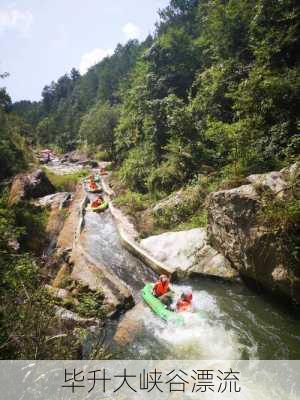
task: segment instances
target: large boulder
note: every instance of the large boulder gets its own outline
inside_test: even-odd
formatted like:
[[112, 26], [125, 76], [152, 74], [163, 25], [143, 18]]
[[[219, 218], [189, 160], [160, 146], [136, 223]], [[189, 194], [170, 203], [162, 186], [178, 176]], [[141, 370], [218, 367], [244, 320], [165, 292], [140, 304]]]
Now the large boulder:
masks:
[[71, 194], [67, 192], [60, 192], [52, 194], [45, 196], [44, 196], [34, 201], [35, 206], [47, 207], [51, 207], [51, 209], [57, 208], [61, 209], [67, 205], [67, 204], [71, 198]]
[[127, 311], [121, 321], [118, 325], [116, 332], [113, 338], [114, 343], [120, 346], [126, 346], [133, 342], [138, 334], [142, 331], [144, 325], [143, 322], [145, 310], [143, 303], [139, 303], [129, 311]]
[[44, 171], [39, 169], [29, 173], [23, 173], [16, 175], [13, 181], [8, 202], [10, 206], [14, 205], [25, 199], [36, 198], [48, 195], [54, 193], [55, 189], [47, 177]]
[[140, 244], [147, 251], [155, 258], [167, 266], [172, 271], [172, 275], [179, 277], [187, 277], [192, 275], [201, 274], [209, 275], [229, 279], [238, 277], [238, 272], [232, 268], [228, 260], [209, 245], [207, 237], [206, 230], [202, 228], [196, 228], [194, 229], [176, 232], [168, 232], [158, 235], [152, 236], [142, 240]]
[[191, 216], [202, 204], [205, 198], [205, 193], [197, 186], [182, 189], [173, 193], [166, 198], [157, 203], [152, 210], [152, 214], [157, 223], [162, 226], [168, 226], [180, 223], [187, 219], [187, 217]]
[[[229, 259], [232, 265], [246, 278], [267, 290], [285, 297], [293, 302], [300, 303], [300, 266], [293, 254], [291, 235], [287, 227], [275, 228], [269, 225], [268, 219], [262, 218], [263, 212], [262, 208], [264, 204], [271, 208], [273, 202], [279, 200], [284, 201], [292, 196], [299, 196], [297, 185], [299, 181], [299, 167], [295, 164], [281, 171], [258, 175], [252, 175], [247, 178], [248, 184], [229, 190], [224, 190], [212, 193], [208, 199], [208, 214], [209, 226], [208, 230], [211, 243]], [[267, 193], [267, 200], [263, 200]]]

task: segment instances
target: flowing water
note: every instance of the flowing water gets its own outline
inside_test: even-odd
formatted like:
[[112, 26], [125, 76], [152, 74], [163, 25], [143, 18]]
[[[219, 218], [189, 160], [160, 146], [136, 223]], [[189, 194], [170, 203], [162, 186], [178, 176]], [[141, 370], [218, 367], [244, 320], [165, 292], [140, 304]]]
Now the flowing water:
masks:
[[[194, 312], [185, 314], [186, 323], [183, 327], [168, 325], [153, 314], [147, 306], [144, 307], [144, 328], [126, 348], [118, 349], [114, 356], [126, 359], [229, 359], [300, 359], [300, 318], [281, 306], [247, 288], [243, 283], [227, 283], [223, 281], [201, 278], [172, 286], [179, 295], [185, 289], [190, 287], [193, 291]], [[85, 216], [84, 245], [91, 255], [101, 263], [107, 266], [122, 280], [131, 288], [136, 302], [140, 301], [140, 290], [146, 281], [151, 281], [155, 280], [155, 275], [151, 270], [129, 253], [122, 246], [112, 217], [109, 211], [100, 214], [87, 212]]]
[[[126, 348], [118, 348], [115, 357], [127, 359], [229, 359], [300, 359], [300, 322], [299, 313], [292, 311], [249, 289], [242, 283], [231, 283], [205, 278], [200, 278], [174, 285], [175, 291], [179, 294], [188, 287], [193, 290], [194, 313], [185, 313], [186, 324], [180, 327], [167, 324], [154, 315], [146, 305], [143, 309], [143, 317], [144, 327]], [[106, 266], [122, 280], [132, 291], [136, 303], [140, 302], [140, 290], [146, 281], [155, 281], [156, 275], [149, 268], [122, 247], [113, 218], [107, 209], [104, 213], [86, 212], [85, 217], [85, 227], [83, 233], [83, 244], [87, 251], [100, 263]], [[62, 165], [57, 161], [52, 163], [53, 172], [63, 174], [82, 167], [69, 164]]]

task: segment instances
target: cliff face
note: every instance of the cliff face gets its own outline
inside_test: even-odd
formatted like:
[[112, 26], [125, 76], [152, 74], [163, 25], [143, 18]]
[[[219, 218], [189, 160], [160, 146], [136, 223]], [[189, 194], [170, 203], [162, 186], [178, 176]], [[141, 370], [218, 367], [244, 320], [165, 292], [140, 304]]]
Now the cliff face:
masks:
[[55, 189], [47, 177], [43, 170], [38, 169], [34, 171], [29, 173], [21, 173], [15, 176], [12, 185], [8, 202], [9, 206], [12, 206], [16, 204], [25, 199], [37, 198], [51, 194], [55, 192]]
[[[259, 175], [252, 175], [247, 178], [248, 184], [229, 190], [224, 190], [212, 193], [208, 199], [208, 212], [209, 224], [208, 231], [211, 243], [216, 248], [228, 258], [234, 268], [238, 270], [243, 277], [250, 278], [269, 291], [282, 295], [293, 302], [300, 304], [300, 276], [299, 243], [299, 217], [293, 220], [291, 224], [280, 223], [281, 215], [285, 213], [285, 203], [287, 208], [292, 204], [299, 207], [299, 184], [300, 172], [299, 165], [295, 164], [290, 167], [277, 172]], [[264, 217], [266, 212], [265, 204], [271, 211], [275, 204], [280, 204], [282, 208], [272, 219]], [[268, 200], [264, 201], [266, 194]]]

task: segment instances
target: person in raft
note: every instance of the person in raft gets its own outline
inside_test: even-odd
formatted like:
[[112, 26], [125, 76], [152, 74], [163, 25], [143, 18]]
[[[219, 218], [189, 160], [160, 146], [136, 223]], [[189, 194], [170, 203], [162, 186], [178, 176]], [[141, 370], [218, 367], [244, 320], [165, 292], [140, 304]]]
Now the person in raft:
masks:
[[165, 275], [161, 275], [158, 280], [154, 285], [153, 290], [153, 294], [154, 296], [159, 298], [161, 302], [167, 306], [169, 308], [173, 300], [173, 293], [170, 287], [170, 282], [167, 276]]
[[92, 180], [89, 184], [90, 189], [94, 190], [97, 189], [97, 186], [95, 182], [93, 181]]
[[192, 301], [193, 295], [192, 297], [192, 292], [188, 291], [183, 293], [182, 294], [180, 298], [177, 302], [176, 307], [177, 312], [180, 312], [191, 311], [192, 307]]
[[96, 208], [100, 206], [103, 202], [103, 198], [102, 200], [101, 196], [99, 196], [91, 203], [91, 207], [94, 208]]
[[107, 175], [107, 172], [104, 167], [101, 167], [100, 170], [100, 175]]

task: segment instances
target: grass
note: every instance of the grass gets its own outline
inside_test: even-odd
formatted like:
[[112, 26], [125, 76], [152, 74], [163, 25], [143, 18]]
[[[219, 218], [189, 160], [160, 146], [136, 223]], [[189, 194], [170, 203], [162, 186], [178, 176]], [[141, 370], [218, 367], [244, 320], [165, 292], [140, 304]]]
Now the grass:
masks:
[[151, 202], [149, 198], [149, 195], [145, 195], [128, 190], [115, 198], [114, 202], [116, 206], [125, 208], [128, 214], [132, 216], [135, 216], [137, 212], [143, 211], [147, 209], [151, 204]]
[[90, 173], [86, 170], [82, 170], [71, 174], [62, 175], [58, 175], [53, 173], [47, 169], [44, 169], [47, 176], [50, 181], [55, 188], [58, 192], [71, 192], [75, 191], [76, 186], [79, 180], [88, 175]]
[[25, 228], [24, 233], [20, 238], [21, 248], [25, 251], [27, 250], [39, 255], [44, 249], [47, 245], [49, 240], [48, 236], [46, 232], [46, 228], [48, 220], [50, 213], [47, 208], [42, 208], [36, 207], [28, 202], [24, 204], [20, 204], [15, 207], [16, 222], [18, 226], [21, 226]]
[[189, 219], [186, 221], [176, 226], [176, 230], [187, 230], [202, 227], [206, 227], [208, 222], [208, 217], [206, 208], [202, 210], [200, 210]]
[[91, 153], [91, 157], [97, 161], [111, 161], [111, 158], [109, 154], [105, 151], [98, 151], [95, 153]]

